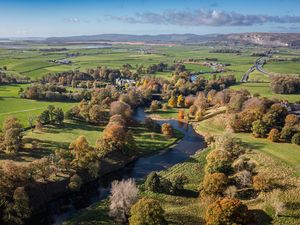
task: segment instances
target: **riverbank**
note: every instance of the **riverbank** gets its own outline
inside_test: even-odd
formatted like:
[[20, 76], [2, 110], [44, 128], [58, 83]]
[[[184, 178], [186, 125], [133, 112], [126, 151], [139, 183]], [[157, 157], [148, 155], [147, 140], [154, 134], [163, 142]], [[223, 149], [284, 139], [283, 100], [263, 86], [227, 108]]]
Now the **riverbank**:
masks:
[[[167, 122], [173, 125], [174, 128], [179, 130], [185, 134], [182, 140], [175, 145], [155, 155], [147, 157], [142, 157], [138, 159], [132, 164], [127, 167], [123, 168], [119, 175], [114, 177], [109, 177], [110, 180], [105, 183], [108, 183], [116, 179], [119, 180], [126, 178], [134, 178], [138, 183], [142, 182], [145, 177], [152, 171], [163, 171], [173, 166], [186, 161], [190, 156], [195, 154], [199, 149], [203, 149], [205, 145], [202, 137], [196, 133], [190, 125], [179, 122], [176, 120], [163, 120], [157, 122], [162, 123]], [[114, 224], [108, 216], [108, 209], [107, 200], [103, 200], [103, 199], [72, 216], [68, 215], [59, 221], [66, 221], [65, 224], [78, 224], [86, 222], [89, 224], [89, 222], [103, 224]], [[109, 185], [105, 185], [101, 187], [101, 190], [105, 190], [107, 194], [106, 197], [108, 196], [110, 189]], [[191, 174], [194, 172], [191, 170]]]
[[[209, 152], [211, 148], [208, 148], [197, 152], [186, 160], [158, 173], [163, 177], [169, 179], [175, 175], [181, 173], [185, 175], [188, 179], [188, 183], [185, 185], [185, 189], [182, 195], [172, 195], [161, 193], [155, 193], [144, 190], [143, 181], [139, 182], [140, 197], [145, 196], [153, 198], [159, 201], [166, 213], [166, 218], [170, 224], [179, 224], [192, 225], [203, 224], [204, 222], [202, 218], [205, 212], [198, 197], [198, 193], [199, 185], [203, 178], [204, 174], [204, 169], [206, 162], [206, 156]], [[80, 212], [69, 220], [62, 224], [66, 225], [93, 224], [110, 225], [115, 223], [108, 215], [108, 199], [94, 204]]]
[[[70, 205], [66, 204], [61, 205], [60, 200], [68, 202], [73, 198], [84, 197], [84, 193], [78, 192], [74, 193], [69, 190], [68, 185], [70, 177], [66, 176], [57, 176], [50, 181], [40, 182], [33, 187], [31, 186], [29, 190], [29, 198], [30, 198], [33, 211], [37, 214], [29, 221], [26, 223], [32, 225], [37, 224], [52, 224], [51, 218], [44, 218], [46, 213], [48, 215], [52, 213], [47, 213], [49, 209], [49, 204], [53, 206], [54, 204], [55, 211], [60, 211], [60, 208], [70, 207]], [[162, 151], [163, 149], [167, 149], [179, 142], [184, 136], [181, 132], [176, 130], [174, 138], [168, 138], [164, 141], [155, 139], [157, 135], [153, 134], [151, 139], [151, 135], [140, 138], [139, 142], [144, 142], [137, 145], [139, 148], [135, 156], [129, 156], [125, 155], [120, 152], [112, 152], [100, 162], [99, 177], [93, 180], [84, 180], [83, 188], [85, 188], [86, 184], [93, 183], [97, 183], [103, 176], [107, 176], [121, 170], [128, 165], [132, 164], [140, 158], [147, 157]], [[153, 138], [155, 143], [149, 144]], [[87, 203], [91, 199], [86, 199]]]

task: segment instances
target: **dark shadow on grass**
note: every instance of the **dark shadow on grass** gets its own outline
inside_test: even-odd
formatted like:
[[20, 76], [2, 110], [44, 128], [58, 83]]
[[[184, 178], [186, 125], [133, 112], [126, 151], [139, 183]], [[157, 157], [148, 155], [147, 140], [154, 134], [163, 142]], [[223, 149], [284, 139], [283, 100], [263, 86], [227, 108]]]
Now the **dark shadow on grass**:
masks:
[[267, 225], [272, 224], [272, 218], [262, 210], [258, 209], [253, 209], [255, 210], [249, 210], [251, 215], [252, 215], [253, 220], [254, 224], [259, 225]]

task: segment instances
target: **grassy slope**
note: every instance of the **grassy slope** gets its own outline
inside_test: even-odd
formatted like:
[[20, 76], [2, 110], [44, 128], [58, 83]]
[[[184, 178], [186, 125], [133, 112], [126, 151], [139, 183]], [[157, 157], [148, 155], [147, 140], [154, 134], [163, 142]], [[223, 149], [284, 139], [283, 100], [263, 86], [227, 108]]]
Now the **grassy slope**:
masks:
[[[254, 138], [251, 134], [245, 133], [235, 133], [234, 136], [240, 139], [247, 144], [249, 148], [257, 150], [266, 153], [272, 157], [276, 158], [280, 160], [290, 166], [295, 168], [300, 166], [300, 146], [295, 145], [287, 143], [275, 143], [263, 138]], [[213, 134], [221, 134], [224, 130], [224, 119], [221, 114], [220, 116], [209, 119], [201, 122], [196, 128], [198, 131], [206, 133], [207, 132]]]

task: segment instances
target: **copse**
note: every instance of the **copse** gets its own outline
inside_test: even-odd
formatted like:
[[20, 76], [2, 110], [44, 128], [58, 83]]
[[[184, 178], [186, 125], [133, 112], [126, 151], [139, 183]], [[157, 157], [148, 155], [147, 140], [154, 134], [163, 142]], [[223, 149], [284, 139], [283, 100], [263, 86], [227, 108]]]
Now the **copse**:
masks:
[[300, 93], [300, 77], [284, 75], [285, 76], [272, 76], [271, 79], [271, 90], [276, 93], [279, 94], [291, 94]]

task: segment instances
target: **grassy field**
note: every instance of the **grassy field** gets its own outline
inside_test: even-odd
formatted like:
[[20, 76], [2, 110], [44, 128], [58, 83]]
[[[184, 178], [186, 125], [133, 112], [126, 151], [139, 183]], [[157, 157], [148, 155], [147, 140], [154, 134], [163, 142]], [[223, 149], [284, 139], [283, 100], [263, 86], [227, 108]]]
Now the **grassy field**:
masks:
[[276, 94], [271, 91], [270, 87], [270, 83], [254, 83], [250, 82], [248, 83], [240, 83], [234, 86], [231, 86], [230, 89], [237, 90], [243, 89], [247, 89], [251, 94], [255, 94], [257, 93], [264, 97], [266, 97], [272, 99], [287, 100], [290, 102], [296, 102], [300, 100], [300, 95], [298, 94]]
[[[286, 143], [275, 143], [263, 138], [256, 138], [251, 135], [253, 134], [245, 133], [234, 133], [233, 136], [239, 139], [245, 143], [251, 149], [268, 154], [272, 157], [279, 160], [287, 165], [293, 167], [295, 170], [300, 168], [300, 146], [294, 144]], [[209, 133], [217, 135], [223, 133], [225, 130], [225, 123], [226, 119], [223, 114], [215, 117], [205, 120], [201, 122], [197, 125], [196, 129], [202, 133]], [[300, 175], [300, 169], [299, 173]]]
[[18, 92], [21, 87], [23, 88], [27, 85], [10, 85], [8, 86], [0, 86], [0, 126], [2, 129], [2, 125], [6, 117], [12, 115], [18, 118], [25, 127], [29, 126], [28, 122], [28, 118], [32, 116], [37, 116], [46, 109], [48, 105], [53, 105], [56, 107], [61, 107], [65, 111], [69, 109], [77, 103], [59, 102], [40, 101], [27, 99], [23, 99], [19, 97]]
[[300, 63], [298, 62], [268, 62], [265, 66], [264, 64], [264, 69], [269, 72], [283, 74], [296, 74], [300, 75]]
[[[43, 131], [33, 131], [29, 130], [24, 133], [24, 143], [26, 143], [23, 150], [21, 150], [17, 160], [20, 161], [31, 161], [37, 158], [40, 158], [54, 152], [57, 148], [68, 149], [70, 143], [74, 140], [81, 135], [85, 136], [91, 146], [95, 146], [96, 140], [101, 137], [104, 127], [91, 125], [87, 123], [83, 122], [76, 121], [66, 120], [64, 125], [62, 127], [46, 126], [43, 129]], [[163, 135], [158, 133], [154, 133], [148, 130], [141, 126], [136, 127], [129, 127], [133, 131], [133, 135], [137, 145], [137, 149], [140, 154], [150, 154], [162, 149], [163, 149], [172, 144], [179, 138], [183, 135], [177, 131], [174, 138], [169, 138]], [[32, 142], [35, 141], [39, 144], [37, 149], [32, 149]], [[4, 153], [2, 157], [4, 157]]]

